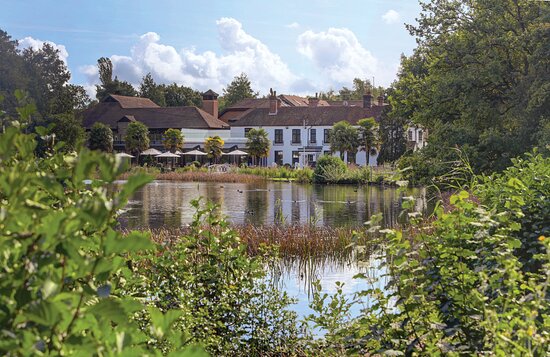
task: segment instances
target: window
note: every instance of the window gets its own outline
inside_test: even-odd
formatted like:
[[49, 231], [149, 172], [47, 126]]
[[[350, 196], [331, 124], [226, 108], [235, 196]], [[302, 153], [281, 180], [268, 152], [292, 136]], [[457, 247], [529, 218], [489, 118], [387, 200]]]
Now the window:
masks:
[[309, 142], [312, 143], [316, 143], [316, 129], [310, 129], [310, 137]]
[[301, 130], [299, 129], [292, 129], [292, 142], [293, 144], [297, 144], [301, 143]]
[[252, 128], [246, 128], [244, 129], [245, 137], [246, 137], [248, 133]]
[[274, 153], [275, 159], [275, 163], [280, 166], [284, 165], [283, 164], [283, 160], [284, 156], [283, 155], [283, 151], [275, 151]]
[[356, 153], [354, 152], [348, 152], [347, 155], [347, 159], [348, 163], [353, 164], [357, 163], [356, 162]]
[[418, 135], [418, 140], [421, 144], [423, 141], [423, 134], [422, 130], [419, 130]]
[[276, 144], [282, 144], [283, 142], [283, 129], [275, 129], [274, 142]]
[[324, 129], [324, 135], [323, 142], [326, 143], [330, 143], [330, 129]]
[[332, 154], [331, 151], [324, 151], [323, 154], [329, 156], [333, 155]]
[[414, 131], [410, 130], [408, 132], [408, 139], [409, 141], [413, 141], [413, 132]]
[[299, 163], [300, 159], [300, 152], [298, 151], [293, 151], [292, 154], [292, 166], [294, 166]]

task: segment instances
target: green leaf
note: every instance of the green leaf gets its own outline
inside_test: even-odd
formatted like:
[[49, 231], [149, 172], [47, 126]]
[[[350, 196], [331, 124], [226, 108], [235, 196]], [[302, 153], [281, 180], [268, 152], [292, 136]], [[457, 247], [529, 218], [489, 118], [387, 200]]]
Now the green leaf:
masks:
[[154, 250], [157, 246], [151, 241], [150, 236], [148, 232], [131, 231], [126, 237], [109, 239], [109, 240], [105, 242], [105, 250], [106, 254], [121, 253], [131, 252], [135, 252], [147, 250]]

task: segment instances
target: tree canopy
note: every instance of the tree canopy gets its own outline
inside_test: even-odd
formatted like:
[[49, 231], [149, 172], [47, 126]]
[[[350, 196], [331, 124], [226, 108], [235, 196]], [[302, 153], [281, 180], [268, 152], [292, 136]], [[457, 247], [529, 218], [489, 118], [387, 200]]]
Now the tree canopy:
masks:
[[[251, 83], [248, 77], [244, 72], [239, 75], [234, 77], [232, 81], [227, 87], [223, 89], [223, 103], [224, 107], [228, 107], [236, 103], [241, 100], [248, 98], [258, 98], [259, 93], [254, 91], [251, 86]], [[220, 110], [224, 108], [220, 108]]]
[[344, 153], [356, 153], [360, 145], [359, 139], [358, 130], [346, 121], [340, 121], [335, 124], [332, 129], [330, 133], [330, 146], [332, 152], [339, 152], [342, 160], [344, 159]]
[[214, 137], [210, 137], [206, 138], [204, 145], [205, 151], [207, 155], [207, 157], [215, 162], [222, 156], [222, 151], [224, 143], [224, 141], [218, 136], [212, 136]]
[[149, 148], [150, 141], [149, 136], [149, 131], [147, 127], [142, 122], [134, 121], [136, 122], [131, 122], [128, 126], [126, 134], [125, 139], [126, 150], [130, 153], [138, 156], [143, 151]]
[[110, 59], [105, 57], [101, 57], [98, 61], [98, 65], [99, 77], [101, 84], [96, 85], [96, 98], [101, 101], [110, 94], [122, 95], [127, 96], [137, 96], [138, 93], [130, 83], [125, 81], [120, 81], [116, 76], [113, 80], [113, 67], [112, 63]]
[[263, 158], [268, 156], [270, 151], [271, 143], [268, 137], [266, 130], [262, 128], [257, 129], [253, 128], [246, 133], [247, 143], [246, 142], [248, 152], [254, 159], [256, 163], [259, 158]]
[[92, 150], [98, 150], [106, 152], [112, 152], [113, 148], [113, 134], [110, 128], [102, 123], [96, 122], [92, 127], [89, 133], [88, 142], [88, 147]]
[[184, 138], [182, 133], [181, 130], [177, 129], [170, 128], [165, 131], [164, 136], [163, 143], [166, 149], [173, 153], [177, 150], [179, 150], [183, 148]]
[[379, 144], [378, 124], [374, 118], [367, 118], [359, 120], [358, 125], [358, 132], [361, 149], [366, 152], [366, 165], [369, 166], [370, 162], [370, 155], [376, 153], [376, 149]]

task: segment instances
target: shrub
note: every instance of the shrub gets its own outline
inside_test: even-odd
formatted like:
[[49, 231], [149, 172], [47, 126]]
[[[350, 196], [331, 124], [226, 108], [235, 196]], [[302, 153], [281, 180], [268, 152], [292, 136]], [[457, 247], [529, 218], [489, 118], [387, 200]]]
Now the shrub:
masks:
[[347, 172], [347, 167], [345, 163], [339, 158], [334, 156], [328, 155], [322, 155], [318, 160], [314, 172], [313, 177], [313, 181], [317, 183], [337, 183], [344, 177]]

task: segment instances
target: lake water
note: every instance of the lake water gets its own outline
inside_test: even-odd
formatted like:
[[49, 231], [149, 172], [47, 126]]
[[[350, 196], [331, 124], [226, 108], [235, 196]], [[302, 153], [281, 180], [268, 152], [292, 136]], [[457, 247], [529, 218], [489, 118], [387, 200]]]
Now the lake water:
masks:
[[[207, 183], [164, 181], [154, 181], [136, 192], [119, 218], [122, 227], [133, 229], [141, 228], [180, 227], [192, 222], [194, 211], [189, 202], [200, 197], [214, 202], [220, 206], [221, 211], [231, 223], [236, 224], [286, 224], [307, 224], [360, 227], [373, 215], [381, 212], [383, 216], [382, 226], [392, 227], [399, 223], [403, 197], [412, 196], [416, 198], [416, 211], [427, 211], [428, 207], [424, 189], [415, 188], [402, 191], [390, 187], [339, 185], [306, 185], [294, 183], [268, 181], [254, 184], [236, 183]], [[345, 282], [344, 291], [351, 300], [353, 294], [369, 287], [369, 282], [352, 278], [359, 272], [375, 278], [383, 277], [384, 272], [378, 268], [381, 257], [374, 257], [366, 262], [359, 262], [355, 259], [344, 261], [327, 260], [322, 262], [281, 261], [281, 271], [278, 282], [282, 288], [298, 301], [292, 308], [302, 317], [312, 312], [308, 306], [312, 279], [319, 279], [322, 285], [322, 292], [330, 294], [335, 293], [335, 282]], [[357, 305], [351, 313], [358, 314], [361, 306]], [[384, 279], [375, 283], [384, 285]]]

